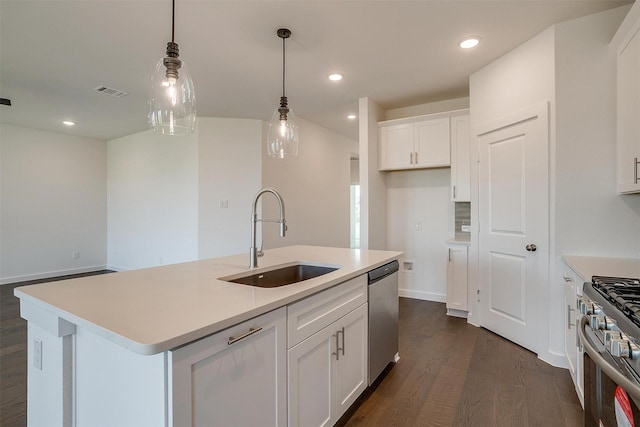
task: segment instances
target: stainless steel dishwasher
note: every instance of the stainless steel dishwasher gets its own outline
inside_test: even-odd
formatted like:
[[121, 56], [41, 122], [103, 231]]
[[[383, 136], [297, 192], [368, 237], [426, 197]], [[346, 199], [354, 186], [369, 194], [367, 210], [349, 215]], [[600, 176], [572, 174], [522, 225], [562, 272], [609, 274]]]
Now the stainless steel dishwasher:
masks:
[[399, 264], [397, 260], [368, 272], [369, 334], [369, 371], [368, 384], [371, 385], [378, 377], [390, 362], [398, 362], [398, 274]]

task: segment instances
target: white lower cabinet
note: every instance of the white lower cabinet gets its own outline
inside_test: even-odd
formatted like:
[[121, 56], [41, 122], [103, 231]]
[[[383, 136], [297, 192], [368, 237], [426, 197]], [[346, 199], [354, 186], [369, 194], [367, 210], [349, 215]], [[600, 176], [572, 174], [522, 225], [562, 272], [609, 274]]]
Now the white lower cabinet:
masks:
[[286, 386], [286, 308], [282, 307], [175, 350], [168, 352], [169, 424], [176, 427], [191, 426], [274, 426], [283, 427], [287, 425]]
[[468, 309], [468, 280], [467, 271], [468, 245], [463, 243], [458, 244], [454, 243], [448, 243], [447, 283], [447, 293], [446, 302], [447, 314], [459, 317], [467, 317]]
[[333, 426], [367, 386], [367, 304], [364, 304], [290, 349], [288, 353], [289, 377], [288, 391], [289, 397], [289, 427]]
[[293, 304], [288, 307], [289, 338], [288, 363], [288, 395], [289, 427], [333, 426], [366, 388], [368, 381], [368, 327], [367, 276], [363, 275]]
[[584, 407], [583, 378], [583, 352], [577, 334], [581, 315], [577, 309], [577, 298], [582, 292], [582, 286], [583, 280], [569, 267], [565, 265], [565, 272], [563, 277], [565, 301], [564, 319], [565, 325], [564, 329], [565, 333], [564, 347], [570, 373], [579, 399]]

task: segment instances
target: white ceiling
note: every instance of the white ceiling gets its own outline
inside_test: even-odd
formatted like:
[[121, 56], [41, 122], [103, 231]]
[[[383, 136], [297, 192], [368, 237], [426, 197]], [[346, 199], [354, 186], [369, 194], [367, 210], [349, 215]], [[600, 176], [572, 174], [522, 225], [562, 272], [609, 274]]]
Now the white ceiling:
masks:
[[[357, 98], [368, 97], [387, 109], [468, 96], [468, 76], [554, 23], [631, 3], [625, 0], [522, 0], [362, 1], [176, 0], [176, 41], [180, 47], [180, 58], [188, 63], [195, 84], [198, 116], [249, 118], [268, 120], [278, 104], [281, 93], [282, 42], [275, 33], [281, 26], [293, 30], [286, 44], [287, 68], [287, 96], [295, 114], [357, 139], [357, 122], [347, 122], [346, 113], [357, 112]], [[0, 106], [0, 122], [49, 131], [73, 134], [107, 140], [145, 130], [150, 79], [156, 63], [164, 54], [171, 30], [171, 0], [90, 0], [62, 1], [0, 0], [0, 97], [12, 99], [13, 107]], [[460, 38], [471, 34], [481, 36], [481, 46], [466, 52], [456, 46]], [[91, 91], [100, 84], [130, 93], [119, 99]], [[344, 73], [344, 79], [337, 83], [328, 82], [327, 75], [333, 72]], [[63, 127], [61, 120], [76, 120], [74, 128]]]

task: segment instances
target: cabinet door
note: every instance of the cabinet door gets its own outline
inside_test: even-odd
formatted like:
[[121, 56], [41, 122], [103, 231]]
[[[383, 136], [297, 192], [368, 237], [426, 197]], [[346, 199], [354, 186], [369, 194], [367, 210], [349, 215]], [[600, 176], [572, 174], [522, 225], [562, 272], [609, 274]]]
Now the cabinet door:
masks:
[[457, 202], [470, 202], [470, 165], [469, 116], [451, 117], [451, 187], [452, 201]]
[[170, 352], [168, 357], [170, 402], [169, 418], [175, 427], [192, 426], [286, 426], [286, 309], [281, 308]]
[[380, 165], [380, 170], [387, 170], [411, 168], [413, 163], [414, 151], [413, 147], [414, 135], [413, 123], [381, 127], [379, 129]]
[[368, 305], [364, 304], [290, 349], [288, 353], [288, 387], [289, 427], [333, 426], [367, 387], [368, 363], [368, 346], [367, 333]]
[[338, 355], [334, 361], [335, 365], [334, 375], [335, 383], [335, 421], [337, 421], [367, 387], [368, 381], [368, 337], [367, 333], [368, 315], [368, 305], [364, 304], [343, 317], [337, 324], [336, 329], [339, 333], [339, 342]]
[[330, 426], [334, 424], [332, 413], [334, 412], [332, 371], [337, 347], [336, 342], [339, 338], [334, 323], [325, 328], [288, 350], [288, 395], [289, 427], [307, 427]]
[[467, 296], [468, 281], [467, 274], [467, 245], [450, 245], [448, 249], [447, 284], [447, 295], [446, 306], [448, 310], [468, 311]]
[[422, 168], [429, 167], [439, 167], [450, 166], [450, 126], [449, 117], [444, 118], [418, 122], [414, 123], [414, 151], [416, 152], [414, 160], [414, 167]]
[[570, 373], [575, 386], [576, 392], [580, 401], [584, 407], [583, 375], [583, 350], [578, 338], [577, 331], [582, 316], [577, 309], [577, 296], [582, 294], [582, 287], [584, 280], [573, 270], [569, 267], [565, 265], [565, 272], [562, 279], [565, 284], [564, 322], [565, 338], [564, 345]]
[[640, 28], [636, 28], [636, 33], [627, 44], [620, 49], [618, 59], [618, 187], [618, 193], [640, 193], [640, 123], [638, 119], [640, 115]]
[[565, 283], [564, 289], [565, 291], [565, 308], [564, 313], [565, 329], [564, 327], [565, 335], [564, 340], [565, 354], [567, 358], [570, 373], [575, 385], [577, 385], [577, 347], [578, 347], [576, 339], [576, 285], [573, 278], [565, 272], [563, 279]]

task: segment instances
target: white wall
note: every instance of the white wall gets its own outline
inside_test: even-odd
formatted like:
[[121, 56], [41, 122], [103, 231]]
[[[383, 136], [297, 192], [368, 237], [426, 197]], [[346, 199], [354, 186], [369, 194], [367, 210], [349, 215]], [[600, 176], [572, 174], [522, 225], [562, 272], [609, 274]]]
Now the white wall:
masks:
[[[387, 249], [392, 250], [404, 251], [399, 275], [399, 290], [401, 296], [444, 302], [446, 298], [447, 248], [445, 242], [454, 236], [454, 205], [450, 199], [450, 168], [391, 172], [387, 173]], [[405, 271], [402, 264], [403, 260], [414, 262], [412, 271]]]
[[[0, 179], [1, 187], [0, 210], [0, 283], [5, 283], [103, 269], [106, 264], [106, 142], [98, 140], [52, 133], [2, 124], [0, 128]], [[80, 258], [72, 259], [76, 251]]]
[[[279, 237], [279, 227], [272, 223], [262, 224], [265, 249], [300, 244], [341, 247], [350, 247], [350, 154], [357, 151], [357, 141], [349, 139], [316, 124], [298, 117], [300, 143], [298, 157], [281, 159], [270, 158], [263, 149], [263, 187], [274, 187], [284, 199], [288, 229], [285, 238]], [[272, 195], [266, 194], [262, 199], [263, 218], [278, 218], [277, 203]], [[250, 206], [246, 209], [247, 231], [249, 230]], [[252, 194], [252, 198], [260, 188], [255, 188]], [[260, 234], [258, 234], [258, 245], [260, 245]], [[249, 247], [249, 242], [247, 238], [247, 252]]]
[[198, 134], [183, 136], [171, 136], [159, 134], [151, 130], [108, 141], [108, 266], [114, 270], [134, 269], [193, 260], [198, 258]]
[[[477, 236], [478, 212], [478, 169], [477, 159], [478, 147], [475, 129], [479, 126], [507, 116], [511, 113], [548, 101], [550, 107], [549, 128], [555, 129], [555, 80], [554, 33], [553, 28], [549, 28], [510, 52], [470, 76], [471, 180], [471, 214], [472, 236]], [[468, 300], [470, 312], [469, 323], [479, 324], [476, 292], [478, 288], [478, 239], [472, 237], [468, 260], [469, 296]], [[540, 308], [540, 317], [546, 320], [548, 313], [548, 303]], [[555, 132], [551, 131], [549, 136], [550, 150], [555, 144]], [[541, 298], [546, 302], [548, 296]]]
[[556, 25], [556, 105], [557, 115], [555, 160], [556, 164], [555, 200], [556, 218], [555, 231], [557, 256], [564, 254], [616, 257], [640, 257], [640, 195], [616, 195], [616, 53], [614, 48], [607, 45], [628, 9], [624, 7]]
[[[406, 252], [401, 260], [413, 262], [413, 271], [404, 270], [402, 263], [399, 275], [399, 290], [401, 296], [442, 302], [446, 301], [446, 277], [448, 261], [448, 250], [445, 242], [455, 236], [455, 221], [454, 204], [450, 198], [451, 168], [429, 170], [392, 172], [387, 173], [386, 185], [387, 237], [387, 249]], [[469, 98], [467, 97], [395, 109], [386, 111], [385, 120], [397, 119], [469, 108]]]
[[377, 122], [384, 119], [384, 110], [368, 98], [360, 98], [359, 103], [359, 156], [360, 160], [361, 212], [361, 219], [360, 248], [365, 249], [383, 250], [387, 249], [386, 236], [387, 217], [386, 212], [387, 207], [386, 198], [386, 174], [379, 171], [378, 131]]
[[[261, 187], [262, 175], [262, 122], [258, 120], [207, 118], [198, 118], [199, 159], [199, 178], [198, 259], [247, 252], [247, 264], [250, 244], [251, 207], [254, 196]], [[227, 207], [220, 208], [220, 201], [225, 202]]]
[[[554, 364], [563, 364], [563, 275], [562, 254], [625, 257], [638, 257], [640, 238], [640, 198], [615, 195], [615, 56], [608, 43], [628, 8], [623, 7], [559, 24], [548, 29], [511, 52], [471, 76], [470, 82], [471, 116], [472, 128], [541, 102], [550, 101], [550, 267], [547, 291], [537, 315], [544, 322], [546, 346], [538, 355]], [[477, 224], [477, 164], [472, 161], [472, 225]], [[477, 242], [472, 242], [470, 261], [470, 287], [477, 287]], [[477, 153], [477, 141], [473, 138], [472, 153]]]
[[607, 46], [628, 10], [627, 6], [555, 25], [556, 87], [556, 139], [552, 159], [555, 164], [555, 180], [552, 184], [552, 235], [553, 253], [550, 265], [549, 298], [550, 309], [549, 330], [549, 353], [563, 354], [563, 337], [559, 327], [565, 320], [564, 315], [562, 278], [565, 268], [560, 256], [564, 254], [630, 258], [640, 258], [640, 195], [622, 196], [616, 194], [616, 54], [614, 48]]

